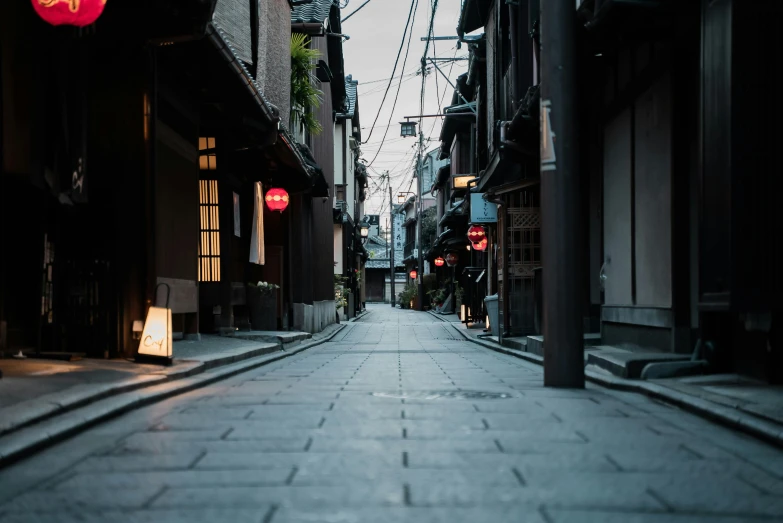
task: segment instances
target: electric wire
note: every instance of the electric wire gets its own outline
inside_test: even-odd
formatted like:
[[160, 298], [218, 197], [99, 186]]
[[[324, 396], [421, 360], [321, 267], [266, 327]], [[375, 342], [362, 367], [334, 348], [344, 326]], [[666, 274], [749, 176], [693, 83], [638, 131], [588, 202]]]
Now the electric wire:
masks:
[[[371, 129], [366, 141], [368, 141], [371, 137], [379, 117], [389, 91], [393, 82], [396, 72], [400, 56], [401, 56], [409, 26], [411, 26], [411, 21], [414, 13], [414, 8], [417, 4], [419, 0], [412, 0], [405, 28], [395, 61], [392, 73], [383, 98], [380, 105]], [[411, 34], [413, 28], [411, 27]]]
[[[382, 150], [392, 120], [394, 115], [394, 111], [397, 104], [402, 83], [402, 78], [401, 78], [397, 88], [391, 112], [390, 112], [388, 124], [385, 131], [379, 148], [376, 152], [373, 160], [369, 162], [371, 166]], [[407, 62], [411, 43], [413, 31], [413, 23], [411, 23], [410, 32], [408, 36], [408, 39], [406, 51], [403, 63], [403, 71]], [[413, 20], [415, 21], [416, 12], [418, 11], [418, 0], [414, 0], [416, 6], [413, 12]], [[425, 76], [424, 71], [422, 69], [422, 77], [424, 80]]]

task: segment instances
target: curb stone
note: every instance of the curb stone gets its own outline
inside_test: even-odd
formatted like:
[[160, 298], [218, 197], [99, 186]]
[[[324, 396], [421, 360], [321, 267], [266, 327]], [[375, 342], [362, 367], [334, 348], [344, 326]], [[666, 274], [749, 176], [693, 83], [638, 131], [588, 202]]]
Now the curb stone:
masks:
[[193, 375], [110, 396], [71, 411], [64, 416], [57, 416], [0, 437], [0, 469], [43, 449], [56, 444], [99, 423], [128, 412], [205, 386], [289, 357], [329, 341], [346, 327], [339, 324], [335, 331], [321, 339], [299, 345], [294, 348], [278, 351], [273, 354], [262, 355], [215, 368]]
[[17, 431], [85, 406], [100, 400], [120, 394], [127, 393], [160, 384], [194, 376], [227, 365], [277, 352], [290, 350], [291, 348], [270, 343], [260, 343], [258, 348], [243, 352], [215, 358], [201, 362], [194, 366], [182, 369], [166, 374], [156, 374], [144, 379], [132, 378], [115, 383], [104, 384], [93, 387], [91, 391], [74, 395], [67, 395], [56, 402], [48, 402], [44, 405], [31, 406], [28, 415], [14, 423], [0, 425], [0, 438], [4, 437]]
[[[585, 374], [586, 380], [610, 389], [639, 393], [668, 403], [694, 414], [755, 437], [783, 449], [783, 427], [729, 407], [725, 407], [657, 384], [644, 381], [630, 380], [586, 369]], [[476, 339], [454, 326], [448, 321], [432, 314], [447, 325], [453, 330], [469, 341], [494, 351], [543, 366], [544, 357], [538, 355], [507, 348], [488, 341]]]

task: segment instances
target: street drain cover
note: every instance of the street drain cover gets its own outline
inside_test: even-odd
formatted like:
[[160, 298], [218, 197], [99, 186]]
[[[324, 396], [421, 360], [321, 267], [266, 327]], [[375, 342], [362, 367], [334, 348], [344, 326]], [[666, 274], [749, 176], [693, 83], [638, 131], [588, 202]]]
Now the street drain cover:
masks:
[[400, 399], [422, 399], [429, 400], [446, 399], [469, 400], [482, 400], [509, 399], [515, 397], [509, 393], [503, 393], [483, 391], [414, 391], [416, 392], [400, 393], [372, 392], [371, 395], [377, 397]]

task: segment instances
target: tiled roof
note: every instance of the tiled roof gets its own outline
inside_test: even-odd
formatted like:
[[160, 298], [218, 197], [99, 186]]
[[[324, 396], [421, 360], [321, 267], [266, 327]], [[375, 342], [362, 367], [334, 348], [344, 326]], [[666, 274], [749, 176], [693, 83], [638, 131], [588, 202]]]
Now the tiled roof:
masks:
[[329, 16], [330, 9], [334, 4], [334, 0], [313, 0], [312, 3], [295, 6], [292, 10], [291, 19], [292, 23], [324, 23]]
[[[370, 269], [389, 269], [389, 261], [387, 248], [385, 240], [379, 237], [371, 237], [364, 248], [370, 253], [370, 257], [365, 264], [365, 268]], [[395, 252], [395, 266], [399, 267], [403, 266], [404, 253], [400, 250]]]

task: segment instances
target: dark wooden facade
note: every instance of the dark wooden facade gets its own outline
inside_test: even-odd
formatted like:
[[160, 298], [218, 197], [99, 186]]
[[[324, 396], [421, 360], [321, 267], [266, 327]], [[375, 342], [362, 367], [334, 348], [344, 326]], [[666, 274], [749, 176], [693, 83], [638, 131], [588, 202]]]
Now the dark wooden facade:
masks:
[[[182, 9], [174, 0], [154, 3], [153, 15], [130, 3], [110, 2], [96, 25], [82, 30], [48, 27], [29, 7], [13, 2], [0, 8], [0, 107], [2, 170], [0, 174], [0, 229], [3, 245], [17, 244], [20, 256], [4, 260], [0, 272], [0, 317], [7, 347], [86, 353], [90, 356], [132, 355], [137, 347], [132, 334], [133, 321], [144, 320], [148, 306], [162, 302], [163, 293], [155, 294], [157, 283], [170, 284], [174, 331], [186, 335], [235, 329], [247, 315], [244, 289], [249, 281], [267, 280], [281, 285], [277, 324], [284, 327], [291, 303], [291, 270], [285, 263], [291, 256], [291, 233], [296, 230], [297, 216], [265, 213], [266, 265], [248, 263], [254, 183], [285, 188], [293, 195], [310, 193], [318, 171], [290, 139], [249, 71], [258, 69], [258, 53], [249, 52], [247, 64], [227, 46], [232, 37], [247, 37], [254, 48], [260, 29], [251, 27], [244, 36], [223, 31], [212, 19], [215, 1]], [[199, 180], [218, 180], [221, 281], [199, 283]], [[218, 170], [200, 171], [200, 137], [215, 137]], [[235, 235], [234, 194], [239, 202], [239, 236]], [[283, 25], [283, 41], [288, 42], [291, 29]], [[288, 61], [287, 46], [284, 55], [266, 59]], [[282, 2], [286, 18], [290, 17], [290, 5]]]

